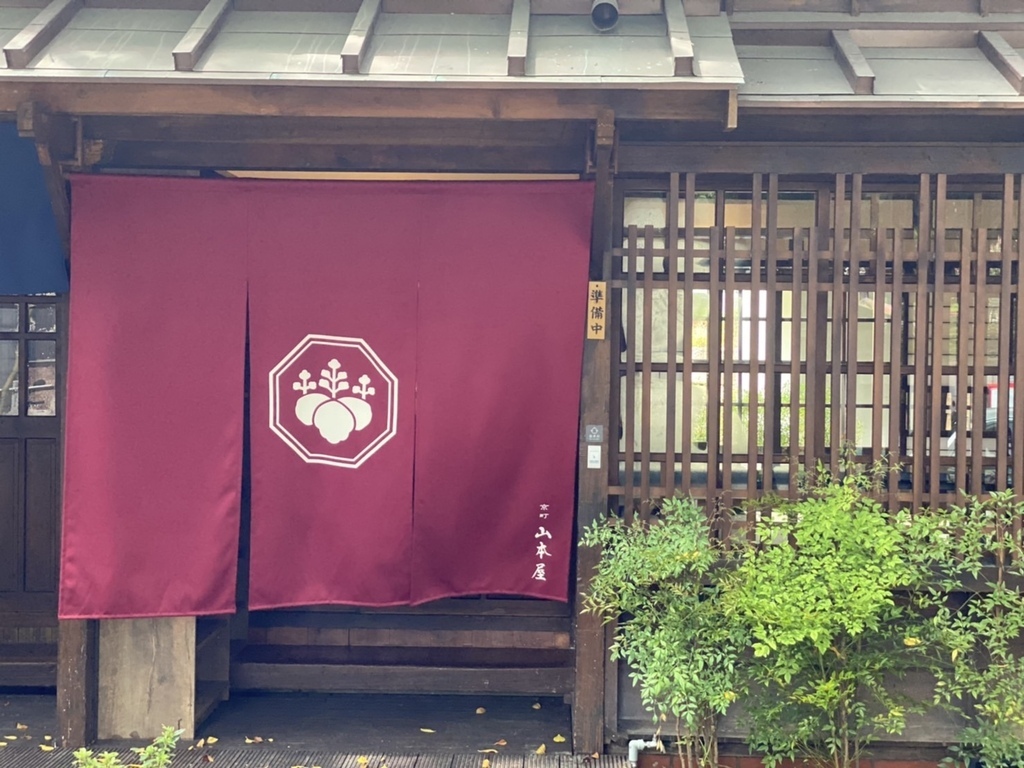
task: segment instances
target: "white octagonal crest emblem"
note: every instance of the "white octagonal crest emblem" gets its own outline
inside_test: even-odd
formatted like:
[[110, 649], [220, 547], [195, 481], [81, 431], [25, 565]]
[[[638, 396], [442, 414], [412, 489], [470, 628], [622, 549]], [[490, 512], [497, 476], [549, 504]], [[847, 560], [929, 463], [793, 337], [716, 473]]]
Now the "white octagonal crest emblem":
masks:
[[358, 468], [397, 433], [398, 380], [376, 353], [362, 338], [309, 334], [269, 372], [270, 396], [270, 428], [306, 462], [351, 468]]

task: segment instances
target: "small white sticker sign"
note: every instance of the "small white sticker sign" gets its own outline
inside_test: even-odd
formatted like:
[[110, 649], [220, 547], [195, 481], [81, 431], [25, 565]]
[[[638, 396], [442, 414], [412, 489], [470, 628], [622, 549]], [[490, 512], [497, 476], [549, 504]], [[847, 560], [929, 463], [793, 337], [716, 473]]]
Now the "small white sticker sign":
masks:
[[601, 469], [601, 445], [587, 445], [587, 469]]

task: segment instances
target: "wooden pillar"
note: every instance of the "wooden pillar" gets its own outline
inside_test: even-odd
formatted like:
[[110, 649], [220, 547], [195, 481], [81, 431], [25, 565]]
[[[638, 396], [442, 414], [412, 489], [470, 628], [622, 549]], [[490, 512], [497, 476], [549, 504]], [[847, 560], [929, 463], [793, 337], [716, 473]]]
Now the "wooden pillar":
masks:
[[196, 621], [194, 617], [174, 618], [104, 620], [99, 623], [98, 739], [153, 739], [165, 725], [183, 729], [182, 739], [194, 738], [196, 665], [195, 661]]
[[95, 740], [97, 735], [97, 622], [84, 620], [59, 621], [58, 630], [57, 710], [59, 738], [62, 747], [73, 749], [85, 746]]
[[[578, 531], [607, 513], [609, 442], [614, 437], [609, 434], [610, 348], [609, 334], [618, 332], [617, 328], [608, 327], [605, 340], [589, 340], [585, 342], [581, 396], [581, 428], [578, 473], [578, 498], [577, 515]], [[575, 624], [575, 682], [573, 702], [573, 744], [575, 753], [586, 754], [603, 751], [605, 736], [604, 730], [605, 670], [607, 651], [602, 617], [581, 613], [581, 598], [601, 553], [591, 548], [578, 547], [576, 567], [577, 580]], [[596, 180], [590, 275], [592, 280], [607, 280], [612, 227], [614, 115], [600, 116], [595, 129], [594, 156]], [[588, 468], [588, 450], [593, 443], [587, 443], [585, 433], [592, 424], [603, 429], [600, 468]]]

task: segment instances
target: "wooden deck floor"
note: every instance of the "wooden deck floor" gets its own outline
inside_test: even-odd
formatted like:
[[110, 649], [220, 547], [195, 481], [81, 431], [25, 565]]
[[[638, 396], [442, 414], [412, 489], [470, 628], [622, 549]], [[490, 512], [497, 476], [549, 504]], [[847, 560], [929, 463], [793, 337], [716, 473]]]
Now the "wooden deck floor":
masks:
[[[367, 768], [459, 768], [481, 768], [485, 756], [490, 760], [491, 768], [628, 768], [625, 755], [603, 756], [596, 759], [562, 754], [540, 756], [507, 754], [495, 756], [456, 754], [410, 754], [360, 755], [320, 751], [265, 748], [223, 748], [219, 746], [197, 752], [180, 752], [171, 763], [172, 768], [295, 768], [360, 768], [362, 756], [368, 758]], [[47, 753], [22, 749], [9, 752], [6, 747], [0, 754], [0, 766], [7, 768], [69, 768], [74, 764], [71, 753], [62, 749]], [[133, 755], [126, 751], [118, 751], [124, 762], [129, 764]]]
[[[199, 738], [217, 737], [217, 744], [197, 750], [183, 744], [173, 764], [173, 768], [291, 768], [295, 766], [329, 768], [438, 768], [482, 768], [484, 759], [490, 759], [490, 768], [626, 768], [620, 758], [578, 758], [569, 754], [571, 734], [569, 708], [559, 699], [487, 696], [426, 696], [265, 694], [235, 697], [216, 712], [198, 733]], [[71, 754], [63, 750], [43, 751], [38, 746], [57, 730], [53, 696], [0, 695], [0, 742], [6, 734], [19, 737], [0, 749], [0, 768], [67, 768], [72, 765]], [[99, 745], [98, 749], [111, 748], [129, 757], [126, 744]], [[534, 753], [541, 743], [545, 745], [545, 755]], [[478, 706], [487, 710], [481, 715], [475, 714]], [[260, 737], [261, 743], [245, 743]]]

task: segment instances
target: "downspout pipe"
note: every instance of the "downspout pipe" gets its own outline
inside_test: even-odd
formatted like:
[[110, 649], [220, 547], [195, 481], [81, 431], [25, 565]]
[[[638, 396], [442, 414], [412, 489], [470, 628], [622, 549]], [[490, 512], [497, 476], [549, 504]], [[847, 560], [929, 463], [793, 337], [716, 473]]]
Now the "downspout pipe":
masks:
[[641, 738], [628, 741], [628, 762], [631, 768], [637, 768], [639, 757], [641, 750], [647, 749], [660, 748], [661, 744], [660, 739], [653, 739], [648, 741]]

